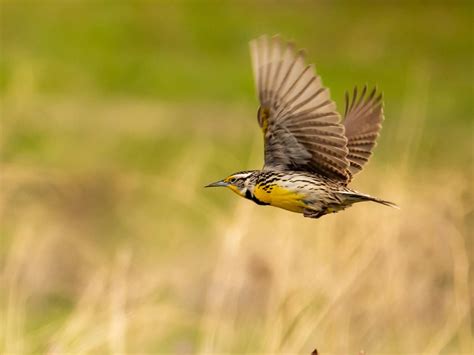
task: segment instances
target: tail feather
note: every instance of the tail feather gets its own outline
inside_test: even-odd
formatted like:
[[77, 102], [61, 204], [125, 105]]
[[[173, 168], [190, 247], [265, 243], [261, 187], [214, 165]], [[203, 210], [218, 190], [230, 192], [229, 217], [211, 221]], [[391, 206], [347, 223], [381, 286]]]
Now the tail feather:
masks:
[[342, 195], [345, 200], [351, 204], [353, 203], [366, 201], [370, 201], [374, 202], [390, 207], [398, 209], [400, 209], [400, 207], [396, 204], [392, 202], [375, 197], [359, 193], [353, 192], [341, 192], [338, 194]]

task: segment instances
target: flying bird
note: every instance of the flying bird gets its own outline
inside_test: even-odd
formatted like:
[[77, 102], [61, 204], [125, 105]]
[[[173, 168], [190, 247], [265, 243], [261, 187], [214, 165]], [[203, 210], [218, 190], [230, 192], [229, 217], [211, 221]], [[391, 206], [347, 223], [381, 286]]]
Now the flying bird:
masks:
[[343, 124], [328, 91], [324, 86], [313, 65], [306, 65], [304, 50], [296, 50], [292, 42], [285, 42], [278, 36], [262, 36], [249, 42], [254, 78], [260, 104], [257, 116], [264, 138], [264, 165], [262, 170], [249, 170], [235, 173], [205, 187], [226, 187], [241, 196], [261, 205], [268, 205], [303, 214], [306, 218], [316, 218], [342, 210], [357, 202], [370, 201], [397, 208], [394, 203], [364, 194], [348, 188], [348, 184], [367, 162], [375, 145], [384, 118], [382, 95], [374, 88], [369, 91], [366, 85], [359, 91], [356, 86], [351, 95], [346, 92]]

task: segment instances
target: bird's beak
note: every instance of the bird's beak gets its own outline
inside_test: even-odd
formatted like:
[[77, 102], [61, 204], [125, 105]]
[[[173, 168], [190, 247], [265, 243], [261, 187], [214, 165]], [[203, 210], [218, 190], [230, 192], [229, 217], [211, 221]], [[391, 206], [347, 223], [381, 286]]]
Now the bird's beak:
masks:
[[223, 181], [224, 180], [221, 180], [207, 185], [204, 187], [225, 187], [229, 185], [228, 183]]

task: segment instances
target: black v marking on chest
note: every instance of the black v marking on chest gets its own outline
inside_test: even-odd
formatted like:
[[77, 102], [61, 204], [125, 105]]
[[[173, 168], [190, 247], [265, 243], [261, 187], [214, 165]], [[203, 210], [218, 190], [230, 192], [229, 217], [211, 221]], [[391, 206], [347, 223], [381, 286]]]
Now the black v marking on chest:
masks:
[[264, 202], [255, 197], [248, 189], [245, 194], [245, 197], [250, 200], [254, 201], [256, 204], [261, 205], [269, 205], [269, 203]]

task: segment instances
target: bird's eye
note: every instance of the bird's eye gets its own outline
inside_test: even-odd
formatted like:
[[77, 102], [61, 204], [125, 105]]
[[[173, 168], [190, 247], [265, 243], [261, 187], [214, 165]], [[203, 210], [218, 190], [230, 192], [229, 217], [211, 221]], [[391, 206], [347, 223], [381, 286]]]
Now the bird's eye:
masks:
[[233, 177], [228, 180], [230, 183], [234, 183], [236, 180], [236, 179], [237, 178]]

